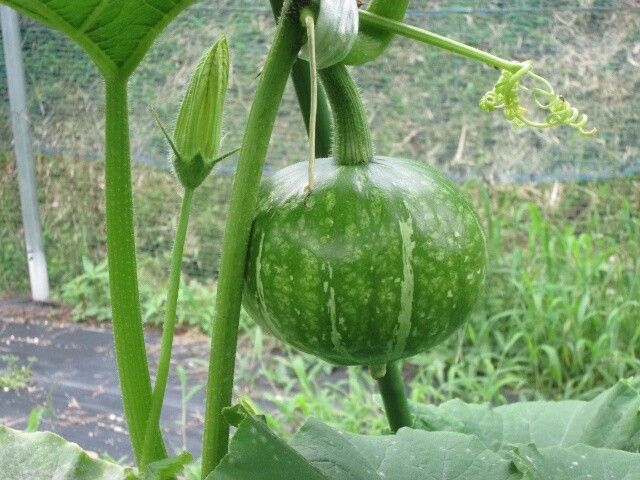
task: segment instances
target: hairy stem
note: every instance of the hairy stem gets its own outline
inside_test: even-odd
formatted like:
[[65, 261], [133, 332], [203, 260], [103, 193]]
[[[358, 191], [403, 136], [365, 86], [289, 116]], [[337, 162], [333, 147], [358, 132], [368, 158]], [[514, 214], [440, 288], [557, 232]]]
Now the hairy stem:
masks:
[[396, 34], [455, 53], [473, 60], [479, 61], [491, 66], [515, 73], [521, 68], [521, 64], [517, 62], [509, 61], [465, 44], [431, 32], [391, 19], [364, 10], [360, 12], [360, 22], [363, 27], [377, 27]]
[[395, 433], [399, 429], [403, 427], [411, 427], [413, 424], [413, 420], [409, 410], [408, 401], [407, 401], [404, 382], [402, 378], [400, 367], [398, 362], [390, 362], [386, 368], [386, 374], [382, 377], [377, 379], [378, 384], [391, 430]]
[[332, 108], [334, 124], [333, 155], [337, 162], [342, 165], [354, 165], [365, 164], [373, 159], [373, 149], [370, 130], [358, 88], [344, 64], [338, 64], [320, 71], [320, 75]]
[[[115, 76], [106, 80], [106, 157], [105, 164], [106, 186], [106, 213], [109, 280], [115, 349], [125, 414], [128, 424], [131, 441], [136, 458], [140, 463], [143, 447], [146, 422], [151, 402], [151, 387], [140, 311], [134, 233], [128, 122], [127, 78]], [[165, 458], [166, 454], [159, 429], [154, 429], [152, 437], [149, 458], [155, 460]]]
[[[359, 65], [371, 62], [383, 54], [393, 39], [394, 34], [387, 30], [369, 25], [363, 24], [360, 27], [357, 40], [352, 49], [342, 63], [349, 65]], [[372, 0], [367, 7], [367, 11], [383, 17], [395, 20], [402, 20], [406, 13], [410, 0]]]
[[190, 208], [193, 195], [193, 189], [185, 189], [172, 254], [171, 269], [167, 295], [165, 319], [163, 325], [163, 331], [155, 385], [152, 396], [151, 407], [147, 421], [143, 452], [141, 459], [141, 468], [146, 467], [150, 460], [153, 446], [154, 431], [160, 428], [160, 418], [169, 374], [172, 348], [176, 319], [177, 304], [180, 284], [183, 255], [189, 219]]
[[287, 0], [284, 4], [275, 39], [267, 58], [250, 112], [232, 191], [224, 240], [218, 285], [206, 398], [205, 420], [203, 442], [202, 478], [206, 478], [228, 451], [229, 427], [221, 411], [231, 404], [239, 317], [243, 287], [243, 278], [251, 226], [256, 205], [263, 166], [277, 113], [287, 80], [302, 44], [303, 30], [298, 17], [299, 13], [292, 0]]

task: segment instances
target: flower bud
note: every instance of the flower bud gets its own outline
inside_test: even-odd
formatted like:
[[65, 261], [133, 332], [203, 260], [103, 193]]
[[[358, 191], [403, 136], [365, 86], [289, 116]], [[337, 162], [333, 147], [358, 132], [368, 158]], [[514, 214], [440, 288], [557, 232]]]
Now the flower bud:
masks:
[[202, 183], [218, 160], [217, 155], [220, 146], [222, 119], [229, 77], [229, 54], [227, 40], [224, 36], [203, 55], [197, 66], [191, 79], [181, 106], [175, 128], [173, 149], [175, 154], [173, 162], [176, 173], [184, 187], [194, 189]]

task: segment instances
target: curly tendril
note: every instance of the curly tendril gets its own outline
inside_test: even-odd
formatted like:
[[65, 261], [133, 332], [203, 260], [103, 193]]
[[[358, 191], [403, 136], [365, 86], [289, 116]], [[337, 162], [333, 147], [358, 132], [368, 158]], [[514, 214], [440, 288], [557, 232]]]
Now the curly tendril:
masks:
[[[502, 109], [507, 120], [516, 127], [550, 128], [564, 125], [575, 129], [585, 136], [590, 136], [598, 132], [596, 128], [587, 129], [588, 116], [571, 105], [563, 96], [556, 94], [553, 88], [549, 82], [532, 71], [532, 63], [529, 61], [522, 64], [515, 72], [503, 70], [499, 79], [494, 88], [483, 96], [480, 102], [480, 108], [485, 111], [492, 112], [497, 109]], [[526, 117], [528, 110], [521, 105], [519, 94], [521, 90], [529, 93], [539, 108], [548, 112], [544, 122], [532, 120]], [[539, 86], [528, 88], [521, 83], [526, 78], [530, 78], [536, 81]]]

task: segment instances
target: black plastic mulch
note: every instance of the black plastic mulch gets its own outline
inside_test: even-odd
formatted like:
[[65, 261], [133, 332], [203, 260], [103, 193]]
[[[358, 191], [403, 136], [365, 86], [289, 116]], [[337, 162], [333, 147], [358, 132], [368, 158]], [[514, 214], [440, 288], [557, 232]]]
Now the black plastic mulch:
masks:
[[[0, 424], [19, 429], [25, 428], [27, 418], [34, 407], [46, 407], [41, 429], [53, 431], [91, 451], [118, 459], [125, 456], [130, 460], [131, 452], [118, 385], [111, 330], [106, 327], [61, 323], [61, 318], [69, 317], [63, 308], [15, 301], [0, 300], [0, 357], [7, 355], [17, 356], [19, 365], [31, 364], [32, 373], [27, 387], [16, 391], [0, 390]], [[184, 432], [188, 449], [195, 454], [199, 453], [204, 403], [202, 389], [187, 403], [186, 428], [181, 421], [182, 406], [180, 385], [173, 368], [163, 412], [163, 423], [168, 451], [175, 452], [182, 450]], [[205, 370], [189, 359], [208, 357], [209, 341], [207, 337], [188, 334], [176, 337], [174, 352], [174, 366], [177, 362], [186, 369], [189, 386], [205, 383]], [[147, 343], [152, 365], [156, 362], [160, 331], [147, 332]]]

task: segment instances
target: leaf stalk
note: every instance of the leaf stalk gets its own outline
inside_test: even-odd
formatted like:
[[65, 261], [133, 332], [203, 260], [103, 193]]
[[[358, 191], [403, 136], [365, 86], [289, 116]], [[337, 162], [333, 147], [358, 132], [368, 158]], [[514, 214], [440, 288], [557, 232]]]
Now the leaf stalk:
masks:
[[[139, 463], [142, 457], [146, 423], [151, 402], [151, 387], [143, 332], [139, 297], [134, 230], [128, 119], [127, 77], [117, 76], [106, 81], [106, 147], [105, 166], [107, 242], [110, 293], [112, 309], [112, 320], [116, 358], [121, 386], [123, 404], [134, 454]], [[154, 430], [148, 455], [151, 461], [166, 458], [166, 453], [159, 430]]]

